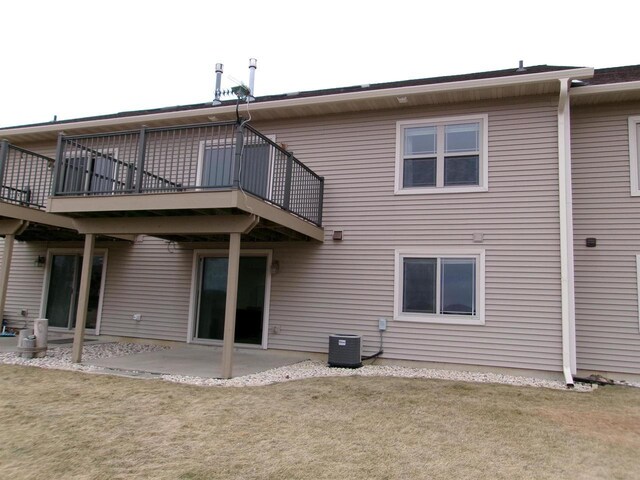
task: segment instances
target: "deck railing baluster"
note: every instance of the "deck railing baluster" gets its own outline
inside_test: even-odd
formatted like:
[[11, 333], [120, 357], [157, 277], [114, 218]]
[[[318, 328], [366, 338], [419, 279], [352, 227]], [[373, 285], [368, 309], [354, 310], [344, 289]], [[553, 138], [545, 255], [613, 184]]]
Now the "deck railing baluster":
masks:
[[[219, 122], [207, 124], [148, 128], [124, 132], [59, 137], [52, 183], [54, 195], [96, 195], [157, 193], [162, 192], [238, 188], [317, 225], [321, 225], [324, 190], [324, 180], [296, 158], [293, 154], [247, 124], [232, 122]], [[78, 174], [87, 175], [91, 180], [89, 185], [73, 180]]]

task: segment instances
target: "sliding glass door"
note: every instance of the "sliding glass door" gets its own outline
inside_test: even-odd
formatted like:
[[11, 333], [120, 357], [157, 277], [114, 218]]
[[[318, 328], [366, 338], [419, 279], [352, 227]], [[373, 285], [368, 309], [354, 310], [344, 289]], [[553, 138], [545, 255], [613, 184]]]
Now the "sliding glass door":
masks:
[[[70, 329], [75, 328], [82, 261], [82, 254], [55, 254], [50, 256], [50, 264], [48, 280], [48, 289], [46, 297], [45, 316], [49, 321], [49, 326]], [[93, 261], [86, 326], [87, 329], [96, 329], [99, 311], [104, 263], [104, 255], [100, 254], [93, 257]]]
[[[265, 299], [267, 264], [267, 256], [241, 256], [239, 264], [239, 277], [236, 316], [235, 343], [260, 345], [262, 341], [265, 310]], [[228, 258], [219, 256], [201, 256], [198, 261], [198, 279], [197, 306], [195, 332], [195, 339], [206, 340], [222, 340], [224, 332]]]

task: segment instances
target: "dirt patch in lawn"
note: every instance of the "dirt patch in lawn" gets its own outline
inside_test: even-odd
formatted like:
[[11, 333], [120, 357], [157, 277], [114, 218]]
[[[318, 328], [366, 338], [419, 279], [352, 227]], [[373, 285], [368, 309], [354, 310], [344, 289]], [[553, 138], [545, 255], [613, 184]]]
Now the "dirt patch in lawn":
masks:
[[[117, 479], [121, 478], [196, 479], [307, 479], [532, 478], [639, 478], [640, 470], [637, 457], [640, 441], [634, 426], [640, 414], [640, 390], [608, 387], [588, 393], [431, 380], [384, 378], [319, 378], [259, 387], [236, 389], [206, 388], [160, 382], [13, 366], [0, 366], [0, 469], [7, 478]], [[583, 421], [585, 413], [603, 422]]]
[[563, 426], [578, 434], [597, 439], [603, 442], [622, 447], [633, 447], [637, 448], [640, 443], [640, 412], [613, 412], [602, 409], [597, 410], [591, 409], [584, 410], [580, 409], [559, 408], [552, 411], [543, 411], [542, 413], [560, 426]]

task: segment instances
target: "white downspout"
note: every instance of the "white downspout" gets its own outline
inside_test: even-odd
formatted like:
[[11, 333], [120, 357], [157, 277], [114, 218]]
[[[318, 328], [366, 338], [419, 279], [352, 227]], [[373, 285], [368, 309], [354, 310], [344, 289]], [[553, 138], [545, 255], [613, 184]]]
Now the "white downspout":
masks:
[[562, 305], [561, 309], [562, 321], [562, 362], [565, 381], [568, 387], [574, 387], [573, 376], [576, 372], [575, 329], [575, 299], [574, 276], [573, 231], [572, 193], [571, 172], [570, 106], [569, 91], [571, 78], [562, 78], [560, 82], [560, 91], [558, 109], [558, 144], [559, 166], [559, 202], [560, 236], [561, 278], [561, 287]]

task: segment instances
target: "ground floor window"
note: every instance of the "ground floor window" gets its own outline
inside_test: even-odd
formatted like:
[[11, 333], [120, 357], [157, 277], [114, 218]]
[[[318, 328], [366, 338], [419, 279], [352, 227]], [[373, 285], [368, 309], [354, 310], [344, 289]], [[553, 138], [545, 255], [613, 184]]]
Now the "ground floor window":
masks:
[[484, 324], [484, 251], [477, 250], [455, 251], [434, 251], [415, 249], [413, 250], [396, 250], [395, 295], [395, 316], [396, 320], [472, 324]]

